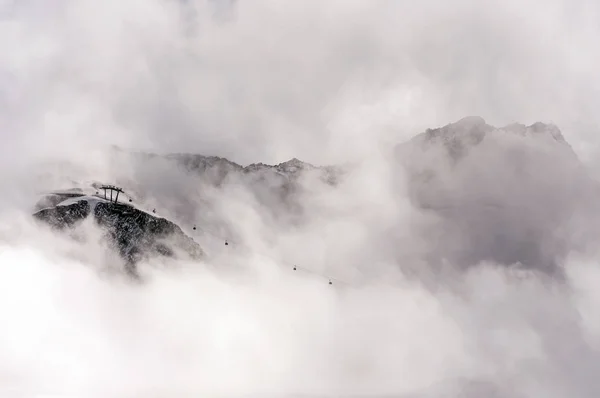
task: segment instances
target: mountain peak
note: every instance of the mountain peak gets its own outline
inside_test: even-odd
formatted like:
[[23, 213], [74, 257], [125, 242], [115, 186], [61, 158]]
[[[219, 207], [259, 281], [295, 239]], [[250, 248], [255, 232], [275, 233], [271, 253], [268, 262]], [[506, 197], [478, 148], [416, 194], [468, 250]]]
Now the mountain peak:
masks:
[[464, 155], [469, 148], [479, 144], [491, 133], [495, 134], [504, 133], [514, 134], [523, 137], [528, 137], [545, 140], [547, 142], [555, 142], [573, 150], [564, 138], [560, 130], [556, 125], [539, 122], [534, 123], [528, 126], [518, 123], [510, 124], [500, 128], [487, 124], [483, 118], [478, 116], [468, 116], [457, 121], [434, 129], [428, 129], [424, 132], [414, 137], [410, 142], [415, 143], [425, 149], [434, 146], [442, 145], [448, 150], [452, 158], [456, 160]]
[[545, 134], [549, 137], [558, 142], [568, 145], [562, 134], [561, 130], [555, 125], [541, 122], [537, 122], [528, 126], [518, 123], [514, 123], [506, 126], [500, 129], [502, 130], [517, 134], [523, 136], [540, 136]]
[[305, 163], [303, 162], [298, 159], [294, 157], [288, 161], [281, 164], [286, 164], [295, 165], [301, 164]]
[[315, 167], [298, 159], [294, 157], [294, 158], [291, 159], [285, 162], [281, 163], [276, 166], [277, 168], [284, 169], [287, 171], [296, 171], [300, 169], [310, 168], [314, 168]]
[[[183, 254], [192, 259], [201, 259], [204, 255], [203, 249], [176, 224], [166, 219], [152, 214], [136, 207], [129, 203], [120, 201], [116, 197], [90, 193], [86, 194], [83, 190], [77, 188], [65, 190], [55, 191], [44, 194], [35, 207], [33, 217], [47, 224], [54, 229], [63, 231], [75, 228], [89, 217], [93, 218], [96, 224], [104, 230], [104, 237], [110, 243], [110, 247], [116, 250], [125, 261], [126, 270], [136, 276], [135, 267], [140, 260], [154, 256], [162, 256], [176, 258]], [[112, 192], [116, 187], [107, 186]]]
[[281, 163], [275, 166], [278, 171], [285, 174], [294, 175], [297, 173], [302, 172], [308, 170], [313, 170], [318, 168], [308, 163], [306, 163], [294, 157], [290, 160], [286, 162]]

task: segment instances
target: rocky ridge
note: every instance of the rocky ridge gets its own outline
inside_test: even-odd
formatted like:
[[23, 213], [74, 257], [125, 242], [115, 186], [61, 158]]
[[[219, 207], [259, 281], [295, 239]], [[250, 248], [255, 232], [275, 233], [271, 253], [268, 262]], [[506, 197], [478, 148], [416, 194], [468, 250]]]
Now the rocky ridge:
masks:
[[478, 116], [469, 116], [439, 128], [429, 129], [417, 135], [407, 142], [397, 146], [397, 150], [402, 154], [402, 149], [410, 146], [425, 150], [441, 146], [445, 148], [452, 159], [456, 161], [464, 157], [470, 148], [475, 147], [482, 143], [486, 138], [497, 135], [512, 135], [552, 144], [559, 144], [574, 153], [562, 134], [556, 125], [537, 122], [529, 126], [517, 123], [513, 123], [500, 128], [490, 125], [482, 118]]
[[110, 246], [116, 250], [125, 261], [129, 271], [134, 272], [135, 266], [139, 261], [156, 256], [160, 256], [172, 258], [187, 258], [195, 260], [201, 259], [204, 254], [202, 248], [191, 238], [186, 235], [178, 225], [164, 218], [159, 217], [137, 208], [130, 203], [108, 198], [98, 192], [94, 193], [87, 193], [80, 189], [72, 189], [61, 191], [54, 191], [44, 194], [34, 209], [33, 217], [47, 224], [53, 228], [62, 231], [76, 227], [87, 218], [92, 217], [96, 223], [104, 232]]
[[[440, 220], [431, 231], [419, 232], [436, 239], [437, 243], [429, 248], [428, 261], [441, 262], [448, 259], [463, 264], [474, 264], [481, 261], [490, 260], [503, 264], [521, 263], [528, 267], [554, 269], [572, 243], [554, 231], [564, 227], [580, 205], [573, 193], [591, 186], [574, 152], [557, 127], [551, 124], [537, 123], [530, 125], [512, 124], [499, 128], [489, 125], [481, 117], [468, 117], [442, 127], [427, 130], [395, 148], [399, 167], [397, 173], [407, 173], [408, 193], [414, 206], [437, 214]], [[145, 188], [143, 180], [130, 178], [129, 182], [136, 192], [149, 191], [148, 196], [173, 209], [177, 220], [191, 220], [201, 226], [204, 215], [211, 213], [211, 203], [202, 196], [202, 182], [224, 188], [242, 182], [261, 208], [285, 227], [293, 212], [302, 214], [303, 201], [311, 191], [303, 192], [303, 178], [309, 175], [334, 188], [351, 168], [314, 166], [295, 158], [276, 165], [257, 163], [243, 166], [222, 157], [193, 154], [160, 155], [115, 149], [116, 155], [134, 159], [132, 176], [138, 174], [150, 176], [146, 182], [155, 183], [160, 192]], [[163, 225], [147, 212], [137, 218], [136, 212], [120, 205], [102, 204], [93, 208], [94, 218], [108, 229], [124, 257], [136, 259], [141, 252], [170, 253], [154, 239], [166, 231], [181, 236], [180, 228]], [[70, 225], [91, 212], [84, 203], [72, 203], [67, 213], [61, 200], [82, 194], [77, 192], [61, 192], [47, 212], [53, 215], [42, 217], [60, 225]], [[155, 166], [166, 176], [179, 178], [184, 170], [185, 183], [175, 179], [167, 181], [168, 189], [161, 189], [165, 180], [156, 178], [154, 169], [147, 164], [159, 161]], [[136, 242], [133, 246], [125, 242]]]

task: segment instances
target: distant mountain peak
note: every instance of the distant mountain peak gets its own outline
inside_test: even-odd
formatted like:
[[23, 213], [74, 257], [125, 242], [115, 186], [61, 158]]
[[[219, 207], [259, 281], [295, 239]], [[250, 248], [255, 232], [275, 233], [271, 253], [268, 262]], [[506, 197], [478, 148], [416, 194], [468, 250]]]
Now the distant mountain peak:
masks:
[[301, 165], [306, 164], [295, 157], [287, 161], [280, 164], [281, 165]]
[[294, 157], [288, 161], [279, 164], [274, 167], [281, 171], [288, 173], [295, 173], [300, 171], [316, 169], [316, 167], [308, 163], [302, 161]]
[[463, 156], [470, 148], [478, 145], [490, 134], [502, 134], [506, 133], [513, 134], [523, 137], [527, 137], [546, 140], [546, 142], [555, 142], [562, 145], [572, 151], [572, 149], [565, 139], [560, 130], [556, 125], [539, 122], [534, 123], [528, 126], [520, 123], [513, 123], [499, 128], [489, 124], [481, 116], [469, 116], [439, 128], [429, 129], [410, 140], [410, 144], [416, 144], [424, 149], [442, 146], [447, 149], [452, 159], [457, 160]]
[[545, 134], [550, 137], [556, 141], [564, 144], [568, 144], [565, 139], [560, 130], [556, 125], [540, 122], [536, 122], [529, 126], [523, 124], [517, 123], [513, 123], [503, 127], [499, 129], [505, 131], [517, 134], [523, 136], [532, 136], [541, 135]]

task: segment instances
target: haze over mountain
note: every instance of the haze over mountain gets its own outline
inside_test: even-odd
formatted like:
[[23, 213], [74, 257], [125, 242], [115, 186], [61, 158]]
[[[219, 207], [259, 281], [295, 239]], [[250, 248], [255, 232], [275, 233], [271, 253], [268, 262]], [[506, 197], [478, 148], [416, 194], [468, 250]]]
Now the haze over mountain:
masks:
[[[487, 261], [509, 267], [515, 266], [548, 274], [562, 274], [566, 256], [574, 251], [583, 250], [599, 237], [597, 225], [581, 230], [576, 220], [596, 208], [600, 187], [590, 176], [557, 126], [538, 122], [528, 126], [516, 123], [500, 128], [488, 125], [482, 117], [467, 117], [442, 127], [428, 130], [397, 146], [392, 150], [398, 164], [393, 172], [407, 177], [408, 196], [414, 206], [436, 216], [436, 221], [429, 225], [417, 224], [415, 232], [425, 238], [423, 248], [409, 263], [410, 273], [419, 274], [441, 269], [446, 264], [461, 267], [471, 267]], [[242, 166], [225, 158], [195, 154], [177, 154], [161, 155], [139, 152], [130, 152], [115, 147], [111, 159], [119, 168], [130, 169], [132, 174], [121, 174], [118, 181], [148, 208], [159, 207], [162, 213], [171, 216], [188, 231], [196, 225], [209, 231], [218, 229], [221, 236], [238, 239], [237, 226], [209, 216], [219, 204], [205, 192], [218, 192], [229, 196], [240, 185], [251, 197], [246, 197], [262, 209], [257, 213], [278, 229], [301, 228], [307, 226], [315, 209], [310, 206], [321, 192], [334, 192], [360, 168], [360, 164], [337, 166], [315, 166], [295, 158], [276, 165], [258, 163]], [[179, 184], [166, 191], [157, 193], [136, 176], [141, 171], [151, 170], [153, 176], [157, 169], [189, 179], [183, 186]], [[380, 230], [379, 245], [396, 245], [399, 267], [405, 267], [406, 248]], [[322, 207], [321, 212], [334, 212], [336, 205]]]
[[[181, 396], [375, 396], [473, 398], [598, 398], [600, 391], [597, 371], [600, 367], [600, 211], [599, 207], [600, 101], [600, 3], [590, 0], [402, 1], [151, 0], [0, 1], [0, 319], [0, 396], [168, 397]], [[33, 221], [32, 206], [41, 191], [88, 187], [95, 182], [123, 186], [140, 212], [172, 222], [203, 249], [202, 260], [144, 258], [138, 263], [142, 284], [111, 271], [123, 265], [118, 252], [110, 249], [104, 228], [89, 217], [64, 234]]]
[[437, 214], [441, 219], [428, 233], [439, 241], [435, 256], [440, 261], [445, 260], [466, 265], [489, 261], [506, 265], [519, 264], [532, 269], [553, 272], [560, 268], [567, 254], [592, 242], [597, 236], [597, 216], [591, 229], [581, 230], [580, 217], [589, 217], [598, 210], [597, 201], [600, 186], [590, 175], [556, 126], [538, 123], [528, 126], [516, 123], [498, 129], [486, 123], [482, 118], [468, 117], [438, 129], [430, 129], [397, 148], [397, 155], [409, 172], [409, 194], [414, 203]]
[[[372, 285], [374, 289], [379, 280], [416, 281], [432, 290], [463, 289], [480, 292], [480, 278], [492, 278], [491, 284], [501, 283], [494, 274], [503, 267], [512, 279], [513, 269], [534, 271], [543, 281], [564, 280], [573, 272], [568, 263], [569, 255], [589, 253], [598, 237], [598, 221], [593, 214], [599, 189], [558, 129], [552, 125], [512, 126], [496, 129], [479, 118], [467, 118], [440, 128], [428, 130], [378, 156], [340, 167], [319, 167], [294, 159], [277, 165], [255, 164], [242, 166], [224, 158], [194, 154], [157, 155], [116, 150], [109, 155], [115, 182], [125, 188], [144, 209], [154, 208], [188, 232], [194, 224], [251, 248], [250, 253], [233, 246], [224, 252], [222, 241], [215, 242], [200, 230], [194, 237], [208, 253], [212, 265], [219, 269], [218, 274], [247, 278], [254, 272], [265, 273], [250, 265], [257, 259], [276, 275], [295, 272], [283, 278], [297, 278], [311, 290], [324, 274], [339, 278], [345, 283], [332, 285], [342, 289]], [[508, 397], [514, 390], [510, 385], [482, 375], [465, 379], [450, 379], [427, 390], [475, 394], [495, 394]], [[545, 348], [553, 355], [564, 356], [563, 350], [588, 348], [562, 348], [563, 335], [548, 334], [545, 320], [535, 329], [553, 348]], [[84, 183], [90, 172], [80, 167], [64, 165], [60, 180]], [[368, 312], [385, 302], [367, 299], [370, 289], [364, 290], [351, 304]], [[577, 347], [585, 343], [580, 330], [572, 323], [568, 336]], [[317, 273], [315, 277], [306, 279], [289, 268], [292, 263]], [[203, 262], [195, 262], [185, 267], [201, 273], [206, 279]], [[493, 347], [493, 337], [484, 337], [477, 345]], [[542, 294], [536, 277], [529, 282], [536, 294]], [[483, 318], [501, 328], [503, 320]], [[392, 325], [380, 319], [375, 322], [383, 329]], [[294, 294], [301, 294], [304, 300], [309, 291], [302, 288]], [[597, 361], [593, 354], [583, 354], [587, 361]], [[409, 219], [401, 210], [412, 207]], [[552, 310], [556, 310], [556, 302], [547, 298]], [[562, 318], [573, 316], [566, 307]], [[360, 356], [358, 346], [351, 350]], [[382, 160], [388, 167], [377, 167]]]

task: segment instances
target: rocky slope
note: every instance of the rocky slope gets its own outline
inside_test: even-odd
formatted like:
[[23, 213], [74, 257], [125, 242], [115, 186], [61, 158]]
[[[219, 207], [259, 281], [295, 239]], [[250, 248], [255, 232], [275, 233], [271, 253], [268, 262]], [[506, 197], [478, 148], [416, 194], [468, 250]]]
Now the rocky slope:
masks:
[[595, 227], [589, 215], [597, 213], [596, 199], [599, 185], [591, 178], [558, 128], [552, 124], [536, 123], [531, 125], [513, 124], [499, 128], [489, 125], [481, 117], [468, 117], [440, 128], [429, 129], [396, 148], [397, 158], [408, 178], [407, 188], [412, 203], [419, 208], [436, 215], [440, 221], [422, 233], [432, 241], [428, 255], [433, 262], [449, 261], [466, 265], [488, 261], [508, 265], [519, 264], [524, 267], [552, 272], [557, 271], [571, 249], [584, 247], [589, 243], [586, 237]]
[[93, 217], [96, 223], [104, 232], [110, 246], [114, 248], [125, 260], [129, 271], [134, 271], [135, 266], [140, 260], [149, 258], [153, 256], [162, 256], [174, 258], [188, 258], [196, 260], [202, 258], [203, 254], [201, 247], [183, 232], [179, 226], [172, 222], [139, 209], [127, 202], [108, 199], [99, 193], [86, 193], [79, 189], [64, 191], [54, 191], [43, 196], [36, 206], [32, 216], [58, 230], [63, 230], [77, 227], [81, 222], [89, 217]]

